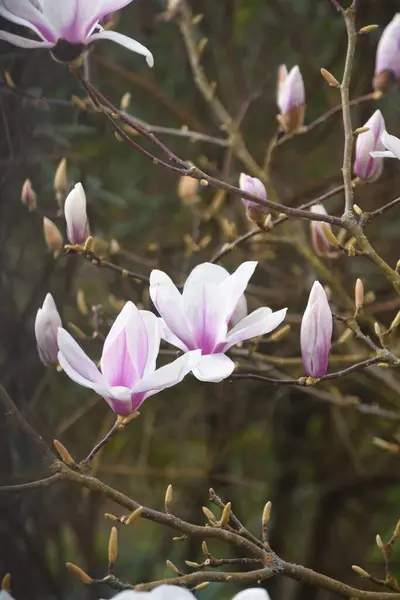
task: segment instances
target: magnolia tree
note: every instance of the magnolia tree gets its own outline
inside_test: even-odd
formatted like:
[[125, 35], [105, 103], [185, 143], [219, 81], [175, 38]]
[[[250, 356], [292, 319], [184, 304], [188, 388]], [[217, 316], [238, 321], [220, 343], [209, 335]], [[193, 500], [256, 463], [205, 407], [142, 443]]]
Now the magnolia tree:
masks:
[[[123, 600], [148, 592], [157, 600], [188, 599], [212, 582], [238, 582], [248, 589], [235, 596], [236, 600], [261, 600], [268, 595], [258, 587], [271, 577], [284, 577], [303, 582], [345, 598], [388, 600], [400, 597], [400, 585], [390, 567], [389, 559], [400, 530], [398, 523], [386, 542], [376, 536], [386, 567], [384, 575], [372, 575], [358, 565], [351, 567], [360, 577], [387, 590], [366, 591], [286, 560], [275, 552], [269, 540], [270, 501], [260, 508], [260, 530], [251, 532], [237, 516], [231, 503], [211, 489], [208, 496], [215, 509], [203, 507], [206, 524], [195, 524], [179, 517], [171, 484], [167, 487], [163, 511], [141, 505], [140, 500], [124, 494], [90, 472], [95, 460], [113, 438], [130, 435], [131, 421], [146, 411], [152, 397], [193, 377], [208, 386], [239, 379], [256, 380], [268, 390], [273, 386], [297, 387], [304, 395], [322, 388], [319, 398], [339, 407], [351, 406], [359, 415], [368, 414], [396, 425], [400, 419], [396, 406], [390, 410], [378, 399], [372, 404], [345, 393], [342, 387], [326, 388], [324, 383], [348, 378], [357, 371], [395, 370], [400, 364], [395, 336], [399, 325], [400, 265], [396, 257], [384, 258], [369, 238], [370, 226], [388, 211], [396, 212], [400, 199], [380, 199], [372, 213], [362, 210], [363, 190], [383, 176], [385, 157], [400, 159], [400, 139], [387, 132], [383, 113], [375, 109], [365, 124], [354, 122], [350, 107], [377, 102], [400, 77], [400, 15], [395, 15], [382, 33], [377, 48], [373, 92], [352, 99], [350, 89], [357, 39], [375, 30], [378, 26], [357, 23], [357, 0], [348, 7], [332, 0], [332, 18], [342, 19], [348, 37], [342, 80], [322, 67], [320, 84], [337, 88], [338, 104], [313, 122], [305, 124], [308, 89], [298, 66], [278, 68], [276, 99], [278, 131], [269, 144], [262, 165], [249, 151], [240, 127], [241, 119], [232, 119], [202, 67], [203, 41], [197, 42], [201, 18], [193, 13], [187, 0], [168, 1], [161, 19], [176, 21], [181, 30], [196, 83], [225, 133], [222, 139], [191, 130], [151, 126], [135, 117], [135, 107], [127, 93], [120, 102], [104, 94], [91, 76], [90, 64], [93, 47], [106, 39], [144, 56], [149, 67], [153, 67], [153, 54], [139, 42], [112, 30], [114, 12], [130, 4], [130, 0], [66, 0], [61, 4], [48, 0], [0, 0], [0, 15], [15, 29], [0, 31], [0, 39], [30, 51], [45, 48], [82, 92], [72, 100], [82, 113], [98, 113], [130, 153], [138, 152], [153, 163], [155, 177], [167, 170], [179, 178], [179, 197], [196, 203], [201, 190], [215, 190], [210, 210], [218, 214], [227, 195], [240, 207], [247, 220], [247, 231], [239, 236], [232, 227], [223, 245], [213, 244], [212, 236], [186, 240], [191, 257], [201, 250], [210, 254], [191, 268], [182, 266], [179, 279], [156, 267], [135, 272], [106, 255], [88, 219], [85, 186], [69, 179], [66, 159], [62, 159], [54, 178], [58, 214], [43, 214], [33, 185], [28, 178], [22, 186], [22, 203], [43, 219], [44, 239], [54, 258], [68, 260], [74, 256], [90, 262], [93, 267], [112, 271], [144, 290], [140, 301], [124, 298], [110, 328], [98, 316], [99, 306], [93, 307], [95, 327], [91, 336], [62, 319], [53, 296], [48, 291], [37, 310], [34, 332], [41, 362], [67, 384], [68, 379], [102, 397], [116, 417], [112, 428], [94, 444], [86, 458], [80, 459], [58, 439], [51, 451], [3, 390], [1, 395], [6, 408], [50, 459], [51, 472], [42, 479], [18, 485], [3, 485], [0, 492], [11, 493], [63, 484], [79, 485], [115, 503], [115, 513], [105, 515], [114, 522], [109, 538], [108, 568], [100, 579], [70, 561], [66, 568], [85, 585], [107, 584]], [[337, 114], [342, 115], [344, 133], [342, 183], [296, 206], [282, 202], [273, 184], [272, 160], [278, 148], [311, 131]], [[204, 557], [199, 561], [187, 560], [185, 571], [168, 561], [173, 576], [157, 581], [121, 581], [116, 568], [119, 528], [134, 525], [140, 517], [175, 531], [176, 541], [192, 537], [199, 542]], [[313, 273], [300, 319], [293, 318], [292, 295], [276, 298], [273, 309], [263, 305], [256, 287], [251, 292], [253, 311], [248, 308], [246, 291], [252, 278], [262, 267], [263, 260], [244, 260], [229, 271], [219, 263], [239, 249], [255, 254], [253, 243], [295, 248]], [[173, 151], [166, 140], [173, 136], [225, 146], [243, 170], [237, 177], [227, 169], [204, 169]], [[388, 281], [395, 317], [378, 319], [372, 282], [357, 274], [364, 260], [372, 264], [374, 277]], [[234, 556], [223, 558], [214, 555], [209, 543], [215, 539], [233, 548]], [[296, 337], [302, 355], [288, 359], [285, 342]], [[349, 268], [354, 280], [350, 288], [333, 265], [341, 258], [343, 271]], [[383, 439], [373, 440], [381, 449], [397, 453], [400, 446]], [[294, 235], [299, 222], [308, 222], [307, 240]], [[343, 199], [339, 211], [333, 216], [328, 205], [330, 198]], [[9, 598], [11, 576], [4, 574], [2, 597]], [[6, 83], [14, 93], [30, 95], [17, 87], [8, 73]], [[277, 341], [281, 350], [271, 355], [264, 349]], [[61, 234], [64, 219], [67, 244]], [[83, 350], [81, 340], [90, 341]]]

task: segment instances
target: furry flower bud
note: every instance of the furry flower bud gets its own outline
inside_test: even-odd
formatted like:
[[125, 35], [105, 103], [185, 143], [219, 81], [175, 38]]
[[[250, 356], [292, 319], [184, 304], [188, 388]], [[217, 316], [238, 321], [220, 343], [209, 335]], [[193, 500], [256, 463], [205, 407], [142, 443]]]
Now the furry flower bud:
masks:
[[71, 244], [83, 244], [89, 235], [89, 229], [86, 208], [86, 196], [82, 184], [78, 182], [68, 195], [65, 202], [64, 209], [65, 217], [67, 225], [67, 237]]
[[[260, 200], [267, 200], [267, 195], [266, 188], [260, 179], [248, 175], [242, 172], [239, 179], [239, 185], [240, 189], [255, 196], [260, 198]], [[264, 220], [265, 216], [268, 212], [267, 207], [252, 201], [245, 198], [241, 198], [246, 211], [247, 217], [252, 221], [257, 221]]]
[[47, 366], [57, 362], [58, 346], [57, 338], [58, 328], [62, 326], [62, 322], [52, 295], [48, 293], [43, 303], [42, 307], [38, 309], [35, 322], [35, 334], [37, 343], [37, 347], [40, 359]]
[[328, 359], [331, 343], [333, 324], [333, 319], [331, 311], [325, 291], [319, 282], [315, 281], [310, 293], [308, 303], [302, 319], [300, 338], [301, 349], [303, 364], [305, 371], [309, 376], [317, 378], [322, 377], [326, 373], [328, 366]]
[[385, 149], [380, 137], [385, 130], [385, 122], [380, 110], [376, 110], [363, 127], [368, 127], [368, 131], [365, 131], [357, 136], [354, 165], [353, 170], [355, 174], [363, 180], [374, 181], [381, 175], [383, 168], [383, 157], [372, 157], [369, 152], [380, 151]]
[[400, 78], [400, 13], [396, 13], [391, 22], [387, 25], [382, 34], [378, 44], [376, 58], [375, 74], [373, 80], [373, 86], [375, 90], [385, 91], [394, 80]]
[[278, 119], [283, 129], [286, 134], [295, 132], [303, 125], [305, 108], [305, 91], [303, 79], [299, 68], [297, 65], [288, 72], [284, 64], [279, 69], [278, 75], [277, 94], [277, 102], [280, 112]]

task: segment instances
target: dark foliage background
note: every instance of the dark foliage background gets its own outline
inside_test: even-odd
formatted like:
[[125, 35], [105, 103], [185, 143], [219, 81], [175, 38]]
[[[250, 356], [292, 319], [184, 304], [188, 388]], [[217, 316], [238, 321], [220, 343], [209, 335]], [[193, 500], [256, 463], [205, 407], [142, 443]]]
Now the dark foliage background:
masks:
[[[64, 320], [90, 333], [90, 319], [77, 309], [76, 294], [82, 289], [88, 306], [102, 304], [104, 332], [112, 321], [121, 300], [147, 304], [146, 289], [74, 257], [51, 258], [43, 241], [41, 217], [28, 213], [19, 200], [21, 185], [28, 176], [37, 190], [40, 209], [50, 215], [56, 208], [52, 186], [55, 169], [62, 156], [68, 159], [70, 182], [82, 181], [88, 194], [91, 229], [102, 241], [101, 252], [110, 253], [110, 240], [118, 240], [121, 250], [112, 260], [147, 275], [155, 265], [166, 270], [179, 282], [196, 263], [209, 259], [215, 249], [228, 240], [226, 225], [235, 221], [239, 233], [249, 227], [237, 198], [227, 196], [220, 212], [206, 222], [200, 215], [213, 202], [213, 191], [204, 188], [199, 204], [187, 207], [178, 199], [178, 180], [116, 140], [102, 115], [79, 111], [69, 98], [84, 95], [73, 75], [42, 51], [27, 52], [1, 43], [0, 69], [10, 73], [18, 89], [12, 91], [1, 81], [0, 102], [0, 382], [49, 445], [57, 437], [80, 460], [114, 421], [104, 401], [38, 362], [33, 331], [34, 316], [48, 290], [53, 294]], [[393, 439], [398, 425], [323, 401], [317, 393], [240, 381], [211, 386], [188, 378], [180, 386], [151, 399], [128, 429], [108, 446], [94, 466], [94, 473], [146, 505], [161, 508], [167, 484], [173, 483], [175, 511], [190, 521], [203, 522], [201, 510], [211, 485], [232, 504], [251, 530], [258, 533], [261, 509], [268, 498], [273, 503], [271, 544], [282, 556], [355, 585], [360, 582], [349, 566], [356, 563], [380, 575], [384, 566], [374, 541], [377, 532], [387, 536], [398, 518], [399, 486], [398, 459], [372, 445], [373, 436]], [[254, 158], [261, 163], [269, 140], [276, 130], [275, 81], [278, 64], [299, 64], [306, 84], [308, 123], [339, 102], [338, 93], [323, 83], [319, 71], [322, 66], [341, 78], [346, 41], [343, 23], [329, 1], [299, 0], [191, 0], [192, 13], [205, 15], [199, 28], [208, 41], [202, 64], [227, 109], [234, 117], [257, 90], [242, 125], [242, 134]], [[94, 576], [105, 574], [109, 525], [103, 512], [116, 510], [98, 496], [82, 489], [56, 487], [19, 495], [0, 495], [0, 573], [12, 572], [14, 596], [19, 600], [110, 595], [109, 590], [90, 590], [72, 580], [63, 564], [74, 561]], [[106, 42], [96, 45], [89, 58], [92, 81], [117, 104], [126, 91], [132, 92], [131, 114], [150, 123], [177, 128], [184, 126], [219, 137], [223, 135], [207, 103], [196, 88], [178, 25], [159, 19], [164, 7], [161, 0], [138, 0], [122, 11], [118, 29], [144, 43], [154, 51], [156, 65], [151, 72], [140, 57]], [[263, 348], [266, 354], [298, 359], [281, 368], [300, 376], [299, 323], [316, 270], [292, 247], [277, 244], [249, 245], [228, 256], [222, 263], [230, 269], [252, 255], [261, 261], [249, 295], [250, 305], [289, 306], [292, 334], [283, 342]], [[299, 136], [275, 151], [271, 178], [282, 200], [295, 206], [340, 183], [343, 136], [339, 114], [306, 136]], [[202, 557], [198, 541], [172, 542], [173, 533], [147, 521], [121, 530], [117, 574], [124, 580], [136, 583], [167, 576], [166, 558], [177, 564]], [[5, 411], [0, 412], [0, 470], [2, 483], [29, 481], [46, 473], [43, 457]], [[334, 395], [337, 391], [394, 409], [399, 407], [400, 382], [393, 372], [374, 368], [340, 382], [321, 385], [318, 390]], [[323, 263], [351, 296], [355, 278], [360, 275], [377, 296], [372, 306], [384, 304], [378, 318], [388, 325], [399, 307], [388, 284], [365, 260], [341, 258]], [[226, 148], [169, 137], [169, 145], [180, 155], [236, 183], [243, 166]], [[386, 161], [384, 177], [356, 192], [356, 202], [368, 211], [399, 195], [400, 175], [397, 161]], [[353, 97], [370, 92], [379, 30], [359, 40], [352, 89]], [[398, 217], [390, 212], [370, 229], [371, 240], [393, 265], [399, 257]], [[399, 135], [399, 89], [394, 89], [378, 103], [366, 102], [353, 110], [354, 125], [361, 126], [378, 106], [383, 111], [389, 132]], [[327, 600], [328, 593], [277, 577], [266, 584], [273, 600]], [[386, 25], [398, 9], [397, 0], [360, 0], [358, 23]], [[279, 230], [284, 235], [295, 235], [309, 245], [309, 224], [295, 221]], [[233, 593], [233, 588], [213, 585], [200, 594], [207, 600]], [[189, 253], [185, 235], [197, 240], [211, 235], [211, 242], [199, 252]], [[17, 93], [19, 89], [51, 100], [46, 106]], [[342, 197], [330, 201], [329, 212], [340, 214]], [[86, 345], [93, 356], [100, 355], [99, 342]]]

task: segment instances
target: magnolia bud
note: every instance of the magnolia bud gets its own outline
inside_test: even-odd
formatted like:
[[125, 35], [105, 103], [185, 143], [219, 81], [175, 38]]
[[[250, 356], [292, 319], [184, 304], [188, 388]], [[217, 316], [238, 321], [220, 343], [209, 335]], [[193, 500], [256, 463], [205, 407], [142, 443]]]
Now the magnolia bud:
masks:
[[46, 244], [48, 248], [52, 251], [55, 258], [60, 254], [63, 247], [63, 237], [59, 229], [55, 224], [55, 223], [46, 217], [43, 217], [43, 231]]
[[333, 324], [333, 319], [331, 311], [325, 291], [317, 280], [313, 286], [310, 293], [308, 303], [302, 319], [300, 338], [301, 350], [304, 368], [306, 373], [314, 378], [322, 377], [326, 373], [328, 366], [328, 360], [331, 343]]
[[364, 287], [362, 281], [358, 278], [355, 285], [355, 305], [357, 310], [359, 310], [363, 307], [364, 301]]
[[383, 157], [371, 157], [370, 152], [386, 150], [385, 149], [380, 137], [385, 130], [385, 122], [380, 110], [376, 110], [364, 126], [369, 129], [359, 134], [356, 140], [355, 160], [353, 170], [355, 174], [362, 179], [368, 181], [375, 181], [381, 175], [383, 168]]
[[[241, 173], [239, 180], [239, 186], [241, 190], [257, 197], [261, 200], [267, 200], [267, 192], [265, 187], [261, 180], [243, 173]], [[257, 223], [264, 222], [269, 207], [267, 207], [242, 197], [243, 204], [246, 210], [246, 214], [249, 220]]]
[[386, 90], [394, 80], [400, 77], [400, 13], [397, 13], [384, 30], [377, 46], [375, 73], [373, 81], [373, 86], [375, 90]]
[[187, 176], [182, 176], [179, 181], [178, 188], [178, 195], [184, 205], [189, 206], [197, 203], [200, 198], [198, 194], [199, 181], [193, 177]]
[[131, 102], [131, 94], [130, 92], [126, 92], [121, 98], [120, 107], [122, 111], [126, 111], [128, 109]]
[[111, 531], [110, 532], [108, 550], [108, 561], [110, 566], [114, 565], [117, 559], [118, 553], [118, 531], [116, 527], [112, 527]]
[[65, 200], [64, 210], [67, 227], [67, 237], [71, 244], [83, 244], [90, 234], [86, 210], [86, 196], [83, 187], [81, 183], [77, 183]]
[[64, 157], [60, 162], [57, 168], [54, 179], [54, 184], [53, 184], [56, 195], [57, 200], [60, 204], [64, 199], [68, 192], [68, 184], [67, 167], [67, 163]]
[[330, 86], [335, 87], [339, 87], [340, 85], [339, 81], [327, 70], [323, 68], [320, 69], [321, 74]]
[[[329, 223], [318, 221], [310, 221], [311, 235], [312, 244], [315, 251], [318, 256], [336, 257], [338, 254], [338, 242], [332, 231]], [[316, 214], [329, 215], [322, 204], [317, 204], [310, 208], [311, 213]]]
[[27, 206], [29, 211], [35, 210], [37, 206], [37, 197], [35, 191], [34, 191], [30, 180], [26, 179], [22, 187], [21, 194], [21, 203]]
[[35, 322], [35, 334], [37, 343], [37, 347], [40, 359], [46, 366], [57, 362], [58, 348], [57, 336], [58, 328], [62, 326], [61, 318], [58, 312], [52, 295], [48, 292], [41, 308], [38, 309]]
[[297, 131], [303, 125], [305, 108], [305, 92], [303, 79], [298, 66], [293, 67], [288, 73], [285, 66], [281, 66], [279, 70], [277, 92], [277, 102], [280, 112], [278, 119], [285, 133], [291, 133]]

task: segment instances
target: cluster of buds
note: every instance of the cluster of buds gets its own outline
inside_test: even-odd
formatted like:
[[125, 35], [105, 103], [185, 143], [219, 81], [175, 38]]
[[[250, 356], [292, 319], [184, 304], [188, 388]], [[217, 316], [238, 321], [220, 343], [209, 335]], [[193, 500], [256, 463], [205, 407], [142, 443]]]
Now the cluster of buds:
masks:
[[278, 120], [285, 134], [295, 133], [303, 126], [306, 103], [305, 98], [305, 90], [302, 75], [298, 66], [294, 66], [289, 73], [285, 65], [281, 65], [278, 71], [277, 94], [277, 102], [280, 112], [278, 116]]

